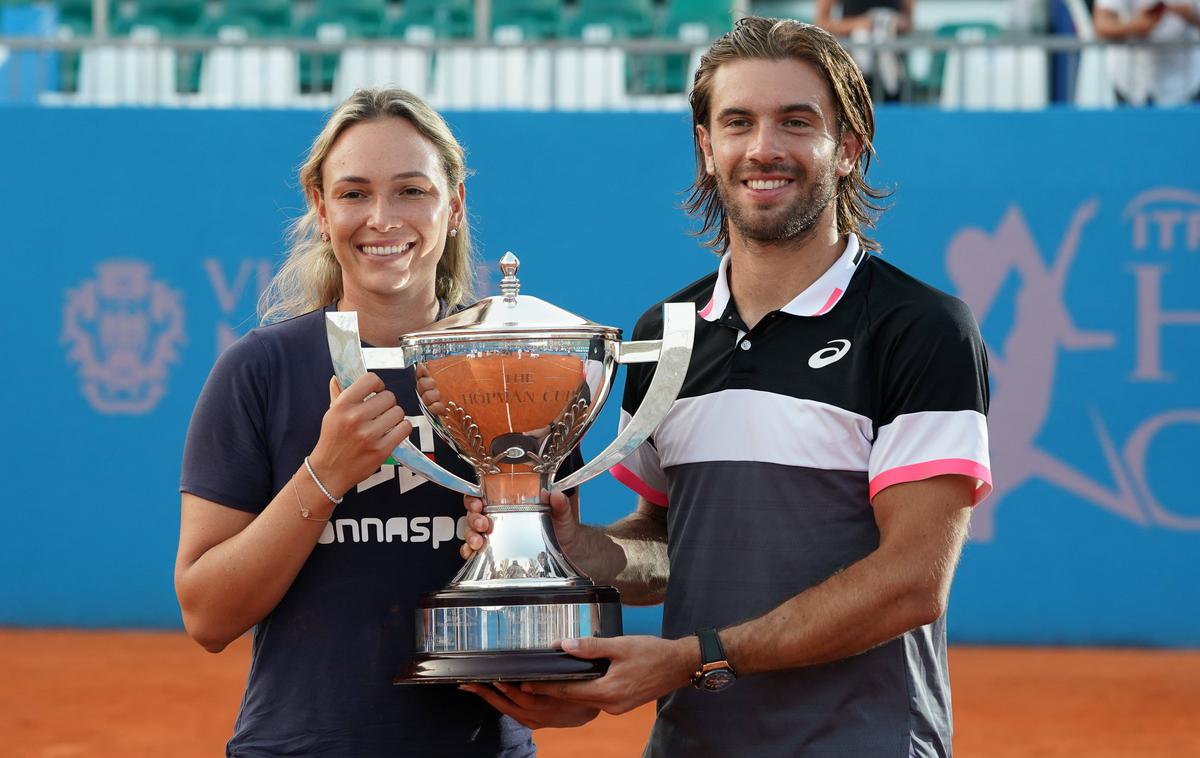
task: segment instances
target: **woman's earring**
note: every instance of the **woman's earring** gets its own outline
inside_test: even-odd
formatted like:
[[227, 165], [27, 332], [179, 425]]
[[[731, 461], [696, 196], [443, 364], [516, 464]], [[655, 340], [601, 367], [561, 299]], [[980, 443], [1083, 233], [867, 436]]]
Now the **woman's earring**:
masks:
[[320, 239], [324, 242], [328, 243], [330, 240], [328, 233], [323, 230], [320, 234]]
[[458, 229], [457, 228], [453, 228], [449, 230], [449, 235], [452, 239], [453, 238], [457, 237], [458, 233]]

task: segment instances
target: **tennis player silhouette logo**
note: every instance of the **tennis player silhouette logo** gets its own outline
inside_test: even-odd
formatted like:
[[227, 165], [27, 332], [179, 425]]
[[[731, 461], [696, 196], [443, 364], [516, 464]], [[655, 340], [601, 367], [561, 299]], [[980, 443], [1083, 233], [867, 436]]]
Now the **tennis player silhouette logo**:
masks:
[[62, 339], [69, 347], [68, 360], [77, 364], [82, 392], [94, 409], [103, 414], [139, 415], [151, 411], [165, 394], [169, 365], [179, 360], [179, 348], [185, 341], [180, 293], [151, 278], [148, 264], [129, 260], [111, 260], [97, 265], [97, 277], [68, 292], [64, 309]]
[[1112, 485], [1098, 482], [1038, 445], [1037, 439], [1050, 414], [1060, 351], [1074, 352], [1113, 348], [1116, 339], [1111, 332], [1085, 330], [1076, 326], [1063, 296], [1070, 270], [1078, 255], [1083, 228], [1095, 215], [1099, 204], [1093, 198], [1075, 210], [1052, 261], [1047, 262], [1036, 243], [1019, 208], [1013, 205], [1005, 214], [993, 235], [974, 227], [956, 233], [947, 249], [946, 266], [959, 296], [969, 305], [982, 326], [992, 311], [1007, 280], [1015, 275], [1019, 281], [1011, 327], [1001, 344], [987, 344], [992, 383], [991, 403], [988, 423], [994, 488], [990, 497], [972, 512], [971, 539], [979, 541], [993, 541], [996, 531], [996, 511], [1007, 495], [1032, 479], [1040, 479], [1139, 524], [1146, 522], [1114, 445], [1097, 412], [1092, 411], [1092, 424], [1112, 476]]

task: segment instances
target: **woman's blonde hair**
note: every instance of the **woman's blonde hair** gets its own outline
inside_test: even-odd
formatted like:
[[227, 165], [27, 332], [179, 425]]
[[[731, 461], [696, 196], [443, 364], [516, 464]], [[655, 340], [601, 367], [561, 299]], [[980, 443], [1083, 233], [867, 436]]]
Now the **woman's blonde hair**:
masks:
[[[299, 179], [307, 210], [291, 227], [289, 234], [290, 249], [285, 261], [261, 296], [258, 307], [261, 322], [267, 324], [314, 310], [342, 297], [342, 273], [331, 244], [319, 238], [320, 219], [312, 194], [322, 192], [323, 165], [333, 145], [341, 134], [354, 125], [386, 118], [401, 118], [412, 124], [420, 134], [431, 142], [439, 154], [450, 192], [454, 194], [467, 175], [465, 152], [442, 117], [415, 94], [399, 89], [359, 89], [334, 111], [313, 143], [299, 172]], [[450, 307], [473, 299], [474, 262], [465, 202], [457, 236], [448, 237], [436, 271], [436, 296]]]

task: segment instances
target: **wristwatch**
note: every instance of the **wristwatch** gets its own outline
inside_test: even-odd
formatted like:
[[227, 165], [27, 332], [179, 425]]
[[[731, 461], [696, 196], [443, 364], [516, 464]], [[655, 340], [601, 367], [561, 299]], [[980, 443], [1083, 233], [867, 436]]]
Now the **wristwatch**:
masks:
[[692, 678], [693, 686], [703, 691], [716, 692], [726, 689], [735, 682], [736, 674], [729, 662], [725, 658], [725, 654], [716, 629], [711, 626], [695, 631], [700, 644], [701, 656], [701, 665]]

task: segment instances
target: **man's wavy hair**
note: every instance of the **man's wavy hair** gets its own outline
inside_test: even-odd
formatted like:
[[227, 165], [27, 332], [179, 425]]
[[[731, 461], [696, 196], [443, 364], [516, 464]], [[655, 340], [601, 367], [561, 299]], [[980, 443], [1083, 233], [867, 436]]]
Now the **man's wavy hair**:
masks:
[[864, 234], [864, 228], [873, 227], [878, 215], [886, 208], [878, 202], [890, 195], [890, 191], [873, 188], [866, 182], [865, 175], [873, 156], [874, 112], [869, 90], [859, 69], [849, 54], [831, 34], [816, 26], [796, 21], [757, 17], [746, 17], [738, 21], [732, 30], [717, 40], [702, 57], [694, 78], [690, 99], [692, 110], [697, 172], [690, 196], [683, 206], [689, 214], [703, 218], [703, 226], [695, 236], [713, 235], [705, 244], [720, 255], [730, 246], [727, 214], [718, 192], [716, 177], [707, 173], [703, 154], [695, 126], [709, 126], [713, 81], [719, 67], [732, 61], [748, 59], [773, 60], [795, 60], [813, 65], [829, 86], [835, 111], [839, 139], [848, 130], [861, 140], [863, 148], [860, 158], [851, 173], [839, 179], [836, 193], [838, 234], [857, 234], [864, 249], [878, 251], [881, 245]]

